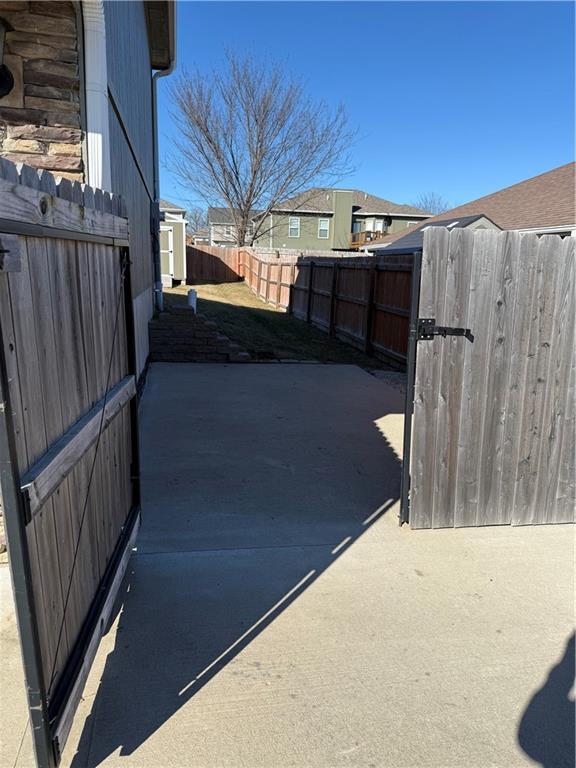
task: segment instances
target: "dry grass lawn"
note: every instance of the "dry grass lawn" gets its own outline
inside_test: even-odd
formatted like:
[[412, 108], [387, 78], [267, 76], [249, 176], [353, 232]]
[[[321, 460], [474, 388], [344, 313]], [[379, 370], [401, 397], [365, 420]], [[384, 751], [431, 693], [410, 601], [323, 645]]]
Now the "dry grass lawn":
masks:
[[[325, 333], [259, 300], [243, 281], [223, 284], [202, 284], [193, 286], [198, 292], [198, 312], [217, 323], [218, 329], [232, 340], [238, 342], [257, 360], [292, 360], [329, 363], [354, 364], [369, 370], [388, 369], [387, 365], [378, 359], [368, 356], [348, 345], [330, 337]], [[189, 286], [181, 286], [163, 291], [166, 305], [186, 304]]]

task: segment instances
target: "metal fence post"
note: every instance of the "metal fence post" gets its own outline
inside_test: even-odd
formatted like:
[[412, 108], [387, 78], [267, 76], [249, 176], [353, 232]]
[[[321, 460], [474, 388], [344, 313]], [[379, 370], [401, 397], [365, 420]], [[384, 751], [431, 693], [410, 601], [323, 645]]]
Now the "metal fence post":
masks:
[[408, 340], [406, 393], [405, 404], [403, 444], [403, 456], [401, 482], [401, 503], [399, 520], [400, 525], [409, 522], [410, 457], [411, 453], [412, 419], [414, 404], [414, 395], [417, 347], [417, 332], [420, 290], [422, 251], [414, 253], [413, 258], [411, 289], [409, 339]]

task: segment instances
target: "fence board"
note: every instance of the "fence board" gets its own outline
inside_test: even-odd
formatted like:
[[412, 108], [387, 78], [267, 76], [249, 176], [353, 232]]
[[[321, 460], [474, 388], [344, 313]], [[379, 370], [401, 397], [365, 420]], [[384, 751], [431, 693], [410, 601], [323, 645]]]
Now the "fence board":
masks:
[[[428, 527], [432, 526], [433, 503], [435, 484], [434, 473], [436, 465], [435, 460], [438, 401], [436, 394], [439, 386], [440, 374], [439, 360], [440, 348], [435, 343], [427, 343], [418, 347], [418, 362], [415, 381], [413, 447], [411, 502], [414, 513], [415, 527]], [[440, 237], [433, 240], [423, 254], [419, 314], [423, 318], [444, 317], [445, 292], [441, 289], [445, 286], [446, 259], [440, 258], [448, 246], [448, 232], [443, 230]]]
[[[545, 423], [549, 427], [542, 442], [536, 504], [537, 510], [542, 510], [540, 522], [548, 522], [548, 514], [557, 506], [556, 521], [572, 521], [574, 512], [567, 504], [562, 503], [562, 498], [558, 493], [558, 485], [563, 459], [574, 455], [574, 445], [570, 441], [570, 434], [574, 434], [573, 402], [574, 394], [571, 390], [570, 383], [574, 368], [572, 351], [575, 343], [575, 323], [571, 309], [575, 306], [574, 295], [574, 261], [568, 253], [568, 243], [564, 241], [565, 246], [559, 254], [560, 259], [557, 307], [551, 353], [551, 364], [549, 372], [549, 390]], [[572, 460], [572, 479], [574, 478], [574, 461]], [[572, 480], [572, 497], [574, 499], [574, 484]]]

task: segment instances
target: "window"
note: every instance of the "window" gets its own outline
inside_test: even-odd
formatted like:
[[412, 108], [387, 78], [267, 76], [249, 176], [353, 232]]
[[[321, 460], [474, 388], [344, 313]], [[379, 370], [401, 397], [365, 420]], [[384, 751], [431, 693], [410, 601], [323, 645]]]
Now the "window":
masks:
[[329, 219], [323, 218], [324, 219], [319, 219], [318, 224], [318, 239], [329, 239]]
[[300, 238], [300, 217], [289, 217], [288, 237], [293, 238]]
[[225, 228], [225, 234], [226, 236], [230, 236], [232, 233], [232, 228], [230, 225], [226, 225]]

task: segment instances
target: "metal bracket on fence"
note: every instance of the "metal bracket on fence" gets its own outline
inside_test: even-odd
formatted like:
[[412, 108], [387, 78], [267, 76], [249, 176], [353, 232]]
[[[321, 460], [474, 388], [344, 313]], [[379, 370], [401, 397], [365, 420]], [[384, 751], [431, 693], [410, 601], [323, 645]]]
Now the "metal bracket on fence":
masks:
[[427, 340], [431, 340], [436, 336], [441, 336], [445, 338], [447, 336], [463, 336], [472, 343], [474, 340], [474, 336], [469, 328], [459, 328], [444, 326], [437, 326], [435, 318], [418, 319], [417, 334], [418, 341]]

